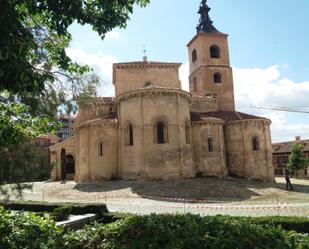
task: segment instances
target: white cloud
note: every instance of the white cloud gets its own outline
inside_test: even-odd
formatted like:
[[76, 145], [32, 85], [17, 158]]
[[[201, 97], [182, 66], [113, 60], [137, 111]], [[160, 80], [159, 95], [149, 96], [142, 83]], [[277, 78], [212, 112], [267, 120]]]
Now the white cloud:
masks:
[[109, 55], [105, 55], [105, 54], [101, 52], [95, 53], [97, 54], [91, 53], [87, 53], [79, 49], [72, 48], [68, 48], [66, 51], [69, 57], [73, 60], [77, 62], [82, 64], [86, 64], [93, 68], [94, 72], [95, 73], [99, 75], [102, 80], [102, 83], [99, 92], [100, 95], [109, 96], [114, 96], [114, 87], [112, 84], [112, 67], [113, 63], [117, 63], [117, 58], [113, 56]]
[[112, 31], [107, 33], [106, 33], [105, 37], [108, 39], [115, 40], [119, 40], [120, 38], [120, 33], [116, 31]]
[[[250, 105], [277, 107], [287, 107], [291, 108], [304, 107], [309, 107], [309, 82], [300, 82], [298, 83], [286, 78], [281, 78], [280, 67], [276, 65], [265, 68], [233, 68], [234, 80], [235, 97], [237, 109], [239, 111], [266, 117], [272, 120], [272, 137], [274, 142], [280, 141], [293, 140], [296, 135], [300, 135], [304, 138], [309, 138], [309, 114], [283, 112], [268, 110], [250, 108]], [[185, 91], [189, 89], [188, 77], [189, 75], [189, 63], [185, 62], [180, 69], [180, 78], [182, 82], [182, 87]], [[281, 69], [287, 69], [289, 65], [284, 65]]]
[[293, 108], [305, 106], [309, 106], [308, 96], [309, 92], [309, 81], [297, 83], [289, 79], [285, 78], [281, 79], [279, 68], [278, 66], [272, 66], [265, 69], [243, 69], [235, 68], [233, 69], [234, 75], [234, 84], [236, 101], [238, 108], [245, 108], [251, 105], [259, 105], [279, 107], [288, 107]]
[[187, 62], [182, 64], [179, 70], [179, 77], [181, 82], [182, 88], [183, 90], [188, 91], [189, 91], [189, 63], [187, 60]]
[[256, 68], [254, 69], [248, 69], [234, 68], [234, 83], [236, 104], [239, 111], [247, 112], [258, 115], [264, 116], [272, 120], [272, 136], [274, 142], [294, 139], [297, 134], [307, 138], [309, 137], [309, 114], [282, 112], [271, 110], [259, 110], [250, 108], [250, 105], [277, 107], [286, 107], [292, 109], [309, 106], [309, 82], [300, 82], [298, 83], [286, 78], [280, 78], [280, 71], [278, 66], [273, 66], [263, 69]]

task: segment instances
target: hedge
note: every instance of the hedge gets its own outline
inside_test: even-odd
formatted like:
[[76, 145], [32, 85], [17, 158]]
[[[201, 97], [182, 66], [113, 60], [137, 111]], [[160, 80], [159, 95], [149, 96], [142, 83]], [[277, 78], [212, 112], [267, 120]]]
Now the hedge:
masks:
[[[101, 222], [105, 224], [113, 222], [125, 217], [129, 215], [125, 214], [115, 213], [109, 213], [107, 208], [105, 204], [87, 204], [65, 203], [50, 203], [42, 202], [20, 201], [0, 201], [0, 205], [1, 205], [8, 209], [15, 210], [21, 210], [35, 212], [48, 212], [52, 213], [56, 209], [60, 209], [68, 207], [71, 211], [70, 210], [70, 214], [78, 214], [93, 213], [100, 214]], [[265, 225], [280, 226], [284, 229], [289, 231], [294, 230], [301, 233], [309, 233], [309, 218], [303, 217], [291, 217], [273, 216], [271, 217], [267, 216], [265, 217], [235, 217], [235, 219], [248, 219], [252, 223], [253, 223], [265, 226]], [[221, 216], [226, 218], [229, 216]]]
[[13, 213], [5, 209], [0, 206], [0, 248], [3, 249], [56, 249], [66, 248], [64, 245], [63, 237], [66, 233], [63, 227], [57, 227], [54, 221], [44, 217], [31, 213], [17, 212], [19, 213]]
[[294, 232], [288, 232], [279, 227], [268, 225], [263, 226], [252, 222], [248, 219], [240, 219], [222, 216], [210, 217], [204, 217], [189, 214], [185, 215], [161, 215], [139, 216], [131, 215], [127, 217], [106, 225], [95, 223], [84, 227], [83, 229], [75, 231], [66, 230], [62, 227], [56, 227], [54, 221], [47, 218], [24, 212], [14, 214], [0, 207], [0, 248], [49, 249], [100, 249], [182, 249], [284, 249], [309, 249], [309, 239], [307, 235], [298, 234]]
[[97, 249], [101, 248], [108, 249], [222, 249], [309, 249], [309, 236], [307, 235], [285, 230], [278, 225], [280, 216], [276, 222], [277, 217], [271, 217], [274, 222], [270, 222], [265, 218], [249, 218], [221, 216], [205, 217], [190, 214], [182, 215], [151, 215], [145, 216], [127, 215], [123, 218], [109, 224], [102, 224], [96, 223], [86, 226], [82, 229], [75, 231], [68, 230], [63, 227], [57, 227], [54, 221], [46, 217], [27, 212], [12, 212], [0, 206], [0, 249], [7, 249], [16, 248], [33, 249]]
[[93, 248], [118, 249], [141, 249], [145, 248], [154, 249], [221, 249], [309, 249], [309, 240], [308, 236], [286, 231], [279, 227], [271, 226], [262, 226], [251, 222], [247, 219], [235, 219], [231, 217], [218, 216], [214, 217], [201, 217], [197, 215], [186, 214], [188, 215], [165, 215], [133, 216], [133, 215], [104, 226], [98, 223], [84, 227], [84, 229], [70, 233], [65, 236], [66, 245], [73, 249]]
[[105, 213], [109, 212], [105, 204], [88, 204], [66, 203], [52, 203], [42, 202], [20, 201], [0, 201], [0, 205], [7, 209], [14, 210], [18, 211], [18, 210], [22, 211], [39, 212], [53, 212], [55, 209], [67, 206], [71, 207], [71, 214], [75, 214], [98, 213]]
[[[264, 226], [279, 226], [288, 231], [295, 231], [301, 233], [309, 233], [309, 218], [305, 217], [301, 217], [279, 216], [266, 216], [262, 217], [232, 217], [235, 219], [242, 220], [246, 220], [252, 223]], [[224, 219], [230, 217], [228, 216], [220, 216]]]
[[[263, 217], [233, 217], [233, 219], [243, 220], [247, 220], [248, 222], [264, 226], [279, 226], [285, 230], [290, 231], [295, 231], [299, 233], [308, 233], [309, 235], [309, 218], [305, 217], [298, 217], [292, 216], [294, 217], [286, 216], [267, 216]], [[105, 214], [101, 217], [102, 223], [106, 224], [109, 223], [117, 221], [117, 220], [125, 218], [132, 215], [128, 214], [115, 212], [110, 212]], [[218, 215], [217, 214], [217, 218], [227, 219], [231, 218], [230, 216]]]
[[58, 208], [56, 208], [54, 209], [52, 215], [51, 213], [51, 218], [56, 221], [63, 221], [68, 219], [70, 215], [72, 207], [70, 206], [62, 206]]
[[284, 229], [289, 231], [294, 230], [300, 233], [309, 233], [309, 218], [303, 217], [290, 217], [278, 216], [274, 216], [272, 217], [252, 217], [248, 218], [250, 222], [251, 222], [262, 225], [267, 225], [280, 226]]

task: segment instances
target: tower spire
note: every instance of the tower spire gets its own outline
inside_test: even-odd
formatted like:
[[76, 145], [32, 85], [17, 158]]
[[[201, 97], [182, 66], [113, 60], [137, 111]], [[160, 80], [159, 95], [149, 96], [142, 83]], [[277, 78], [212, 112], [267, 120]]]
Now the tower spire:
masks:
[[200, 13], [200, 18], [199, 23], [196, 29], [197, 29], [197, 33], [201, 32], [212, 33], [220, 33], [213, 25], [213, 23], [210, 18], [209, 15], [209, 11], [212, 9], [207, 6], [207, 0], [202, 0], [198, 13], [199, 15]]

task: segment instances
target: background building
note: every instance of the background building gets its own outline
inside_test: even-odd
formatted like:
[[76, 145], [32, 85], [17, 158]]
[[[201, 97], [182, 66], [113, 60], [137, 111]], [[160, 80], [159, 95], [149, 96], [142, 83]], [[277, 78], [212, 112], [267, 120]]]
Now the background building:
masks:
[[56, 133], [57, 137], [58, 135], [59, 141], [62, 141], [69, 138], [73, 136], [73, 129], [75, 121], [75, 118], [64, 115], [60, 115], [58, 118], [58, 120], [62, 125], [61, 127], [57, 129]]
[[[309, 158], [309, 140], [302, 140], [298, 135], [295, 140], [296, 141], [291, 141], [278, 143], [274, 143], [272, 146], [273, 150], [273, 161], [275, 173], [275, 175], [280, 176], [281, 176], [285, 175], [286, 167], [289, 160], [289, 157], [291, 153], [292, 146], [296, 143], [300, 143], [304, 145], [304, 153], [307, 158]], [[309, 164], [307, 169], [301, 170], [297, 172], [297, 176], [300, 176], [309, 177]], [[296, 175], [296, 172], [292, 172], [291, 171], [292, 175]]]

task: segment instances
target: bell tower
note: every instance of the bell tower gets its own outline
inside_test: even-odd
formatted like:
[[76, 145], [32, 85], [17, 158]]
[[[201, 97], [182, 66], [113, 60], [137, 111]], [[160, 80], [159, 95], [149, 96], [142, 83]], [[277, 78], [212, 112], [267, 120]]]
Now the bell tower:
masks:
[[206, 96], [216, 98], [219, 110], [228, 111], [234, 111], [235, 109], [234, 94], [232, 68], [230, 66], [227, 34], [222, 33], [215, 28], [209, 16], [210, 9], [207, 5], [206, 0], [202, 0], [198, 13], [200, 17], [199, 23], [196, 29], [197, 33], [187, 46], [189, 54], [190, 75], [189, 77], [190, 91], [195, 99]]

